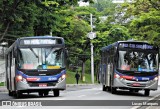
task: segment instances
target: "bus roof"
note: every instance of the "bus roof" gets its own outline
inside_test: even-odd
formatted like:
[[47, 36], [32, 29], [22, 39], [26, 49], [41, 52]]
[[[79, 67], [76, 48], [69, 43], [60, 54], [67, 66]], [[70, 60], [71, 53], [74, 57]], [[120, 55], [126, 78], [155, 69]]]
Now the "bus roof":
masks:
[[52, 36], [48, 36], [50, 35], [46, 36], [37, 36], [25, 37], [18, 38], [17, 40], [22, 39], [33, 39], [38, 38], [42, 39], [45, 38], [43, 39], [48, 38], [55, 38], [64, 39], [62, 37]]
[[[65, 46], [64, 41], [65, 40], [61, 37], [53, 36], [33, 36], [29, 37], [23, 37], [19, 38], [10, 46], [6, 52], [7, 53], [13, 49], [13, 47], [22, 47], [26, 46], [26, 47], [31, 45], [21, 45], [20, 42], [22, 40], [37, 39], [59, 39], [63, 42], [61, 43], [60, 44], [61, 45], [64, 47]], [[32, 45], [36, 47], [36, 46], [40, 46], [35, 44], [35, 46], [33, 43]], [[44, 44], [44, 46], [48, 45], [52, 45], [50, 44]], [[55, 45], [57, 45], [56, 43]], [[41, 43], [41, 45], [42, 45], [42, 44]], [[53, 45], [54, 45], [54, 44], [53, 43]], [[58, 45], [59, 45], [59, 44], [58, 44]]]
[[[64, 39], [62, 37], [52, 36], [34, 36], [30, 37], [26, 37], [18, 38], [17, 41], [18, 46], [34, 45], [42, 45], [40, 44], [45, 45], [52, 45], [50, 44], [55, 45], [59, 44], [63, 45], [64, 43]], [[44, 39], [46, 40], [43, 40]]]

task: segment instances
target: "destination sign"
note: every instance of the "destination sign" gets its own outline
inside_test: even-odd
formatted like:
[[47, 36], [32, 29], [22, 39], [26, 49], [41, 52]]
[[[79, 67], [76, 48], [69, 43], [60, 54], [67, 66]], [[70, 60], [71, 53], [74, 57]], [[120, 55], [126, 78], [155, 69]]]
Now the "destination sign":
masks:
[[38, 45], [51, 44], [62, 44], [62, 43], [61, 39], [24, 39], [20, 41], [20, 45]]
[[157, 48], [152, 45], [143, 43], [120, 43], [119, 47], [122, 48], [127, 48], [140, 49], [147, 49], [152, 50]]

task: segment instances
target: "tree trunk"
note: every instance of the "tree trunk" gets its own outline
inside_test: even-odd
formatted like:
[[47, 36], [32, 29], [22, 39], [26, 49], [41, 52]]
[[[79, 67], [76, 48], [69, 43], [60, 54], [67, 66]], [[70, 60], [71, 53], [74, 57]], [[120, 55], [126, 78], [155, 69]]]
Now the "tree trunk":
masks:
[[81, 80], [84, 81], [85, 81], [84, 77], [85, 79], [85, 61], [82, 61], [82, 73]]
[[7, 25], [7, 26], [5, 30], [0, 39], [0, 41], [2, 41], [6, 34], [10, 25], [10, 21]]

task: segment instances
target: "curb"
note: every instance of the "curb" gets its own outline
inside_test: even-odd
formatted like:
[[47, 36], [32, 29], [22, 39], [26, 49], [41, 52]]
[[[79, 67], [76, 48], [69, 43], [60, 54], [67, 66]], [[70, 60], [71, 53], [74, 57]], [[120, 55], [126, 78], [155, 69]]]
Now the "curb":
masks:
[[0, 86], [0, 92], [7, 92], [7, 88], [4, 86]]
[[79, 86], [92, 86], [97, 84], [66, 84], [66, 87], [70, 87]]
[[[77, 84], [79, 85], [75, 84], [66, 84], [66, 87], [70, 87], [83, 86], [92, 86], [97, 84]], [[0, 92], [7, 92], [7, 90], [6, 86], [0, 86]]]

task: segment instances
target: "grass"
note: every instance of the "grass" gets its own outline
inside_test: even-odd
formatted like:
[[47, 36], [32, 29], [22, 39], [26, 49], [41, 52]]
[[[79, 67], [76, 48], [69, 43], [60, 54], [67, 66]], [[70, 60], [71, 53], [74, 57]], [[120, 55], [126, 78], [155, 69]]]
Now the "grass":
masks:
[[0, 82], [0, 86], [4, 86], [4, 82]]
[[[76, 84], [76, 80], [75, 76], [76, 72], [68, 71], [67, 69], [67, 72], [66, 76], [67, 74], [66, 80], [67, 84]], [[91, 84], [92, 83], [91, 80], [91, 75], [86, 73], [85, 74], [85, 81], [82, 81], [80, 76], [79, 84]], [[93, 83], [98, 83], [96, 81]], [[95, 77], [94, 78], [95, 80]]]

